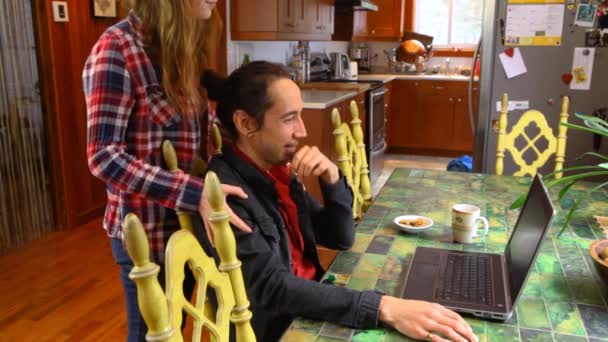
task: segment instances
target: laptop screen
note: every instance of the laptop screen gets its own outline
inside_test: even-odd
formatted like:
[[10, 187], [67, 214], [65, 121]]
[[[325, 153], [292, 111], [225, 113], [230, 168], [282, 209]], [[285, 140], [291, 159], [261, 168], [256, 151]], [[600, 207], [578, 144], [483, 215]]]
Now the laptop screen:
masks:
[[551, 224], [554, 213], [554, 209], [550, 199], [539, 174], [534, 179], [531, 186], [526, 200], [522, 208], [518, 219], [505, 250], [511, 298], [513, 304], [519, 295], [527, 277], [528, 273], [534, 262], [546, 234]]

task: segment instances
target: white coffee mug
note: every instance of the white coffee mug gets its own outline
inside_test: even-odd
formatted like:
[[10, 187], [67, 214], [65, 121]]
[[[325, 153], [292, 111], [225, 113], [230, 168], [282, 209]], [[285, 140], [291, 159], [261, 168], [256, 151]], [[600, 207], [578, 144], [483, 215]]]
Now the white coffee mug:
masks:
[[[468, 204], [457, 204], [452, 207], [452, 223], [453, 241], [461, 243], [471, 243], [474, 237], [484, 236], [488, 233], [489, 225], [487, 219], [480, 215], [480, 208], [476, 206]], [[484, 229], [482, 234], [477, 234], [478, 228], [478, 221], [482, 221], [484, 225]]]

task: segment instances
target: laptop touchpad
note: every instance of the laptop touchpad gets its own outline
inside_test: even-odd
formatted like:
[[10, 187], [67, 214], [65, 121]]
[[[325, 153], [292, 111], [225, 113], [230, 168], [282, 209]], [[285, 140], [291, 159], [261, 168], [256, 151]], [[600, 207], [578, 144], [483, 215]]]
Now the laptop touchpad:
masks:
[[433, 294], [434, 284], [437, 274], [439, 268], [439, 264], [423, 263], [416, 263], [418, 264], [412, 265], [402, 297], [410, 299], [429, 300], [433, 299]]

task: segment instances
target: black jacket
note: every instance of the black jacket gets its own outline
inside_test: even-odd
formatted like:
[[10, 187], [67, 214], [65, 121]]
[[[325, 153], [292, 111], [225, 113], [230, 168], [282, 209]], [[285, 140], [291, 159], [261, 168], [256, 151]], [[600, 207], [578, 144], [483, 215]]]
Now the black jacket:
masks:
[[[208, 168], [215, 172], [223, 183], [242, 187], [249, 197], [244, 200], [232, 196], [227, 199], [231, 209], [253, 229], [253, 233], [244, 233], [234, 228], [237, 245], [237, 254], [242, 263], [242, 269], [253, 316], [252, 324], [258, 341], [277, 341], [296, 316], [332, 322], [358, 329], [376, 327], [378, 323], [378, 310], [381, 294], [374, 291], [359, 291], [325, 284], [296, 277], [291, 271], [291, 257], [285, 224], [279, 211], [278, 195], [272, 181], [234, 152], [231, 147], [225, 147], [222, 156], [215, 156]], [[298, 218], [304, 242], [304, 257], [313, 262], [317, 270], [317, 281], [324, 272], [320, 264], [316, 250], [318, 244], [334, 249], [349, 249], [354, 241], [355, 231], [352, 213], [352, 194], [343, 177], [336, 185], [321, 184], [325, 206], [323, 207], [306, 192], [301, 184], [292, 176], [290, 194], [298, 209]]]

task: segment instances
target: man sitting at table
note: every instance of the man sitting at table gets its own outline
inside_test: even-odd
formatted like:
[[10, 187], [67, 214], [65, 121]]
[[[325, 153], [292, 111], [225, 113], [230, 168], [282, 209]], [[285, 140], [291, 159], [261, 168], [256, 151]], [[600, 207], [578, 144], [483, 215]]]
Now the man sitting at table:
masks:
[[[258, 341], [276, 341], [296, 316], [332, 322], [357, 329], [376, 328], [380, 320], [412, 338], [442, 341], [441, 334], [455, 341], [477, 340], [468, 324], [456, 313], [437, 304], [395, 298], [372, 290], [358, 291], [317, 282], [323, 274], [316, 250], [317, 243], [333, 249], [349, 249], [353, 244], [355, 232], [352, 210], [352, 193], [335, 165], [314, 146], [298, 146], [298, 141], [306, 137], [306, 131], [301, 116], [303, 104], [299, 89], [283, 66], [267, 62], [255, 62], [245, 65], [233, 72], [228, 79], [222, 79], [211, 73], [206, 73], [202, 80], [210, 98], [218, 101], [217, 114], [222, 124], [234, 143], [224, 147], [223, 155], [214, 157], [208, 168], [216, 172], [223, 183], [242, 187], [250, 197], [246, 199], [230, 197], [228, 202], [233, 211], [253, 229], [252, 234], [235, 230], [238, 257], [243, 263], [242, 268], [253, 315], [252, 324]], [[318, 175], [324, 199], [323, 207], [305, 191], [300, 179]]]

